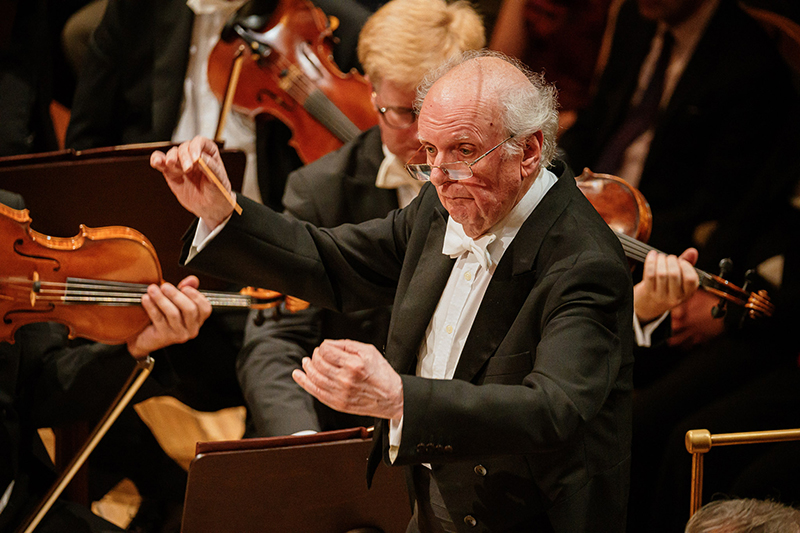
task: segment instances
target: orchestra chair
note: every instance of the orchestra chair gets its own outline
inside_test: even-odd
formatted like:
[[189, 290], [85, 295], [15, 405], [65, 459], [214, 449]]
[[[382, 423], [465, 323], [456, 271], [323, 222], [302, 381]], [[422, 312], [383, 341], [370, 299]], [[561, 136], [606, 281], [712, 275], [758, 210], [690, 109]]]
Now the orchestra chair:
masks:
[[685, 437], [686, 450], [692, 455], [691, 489], [690, 502], [690, 517], [702, 507], [703, 472], [703, 462], [705, 454], [713, 447], [746, 444], [769, 443], [793, 441], [800, 440], [800, 429], [794, 429], [716, 434], [712, 434], [706, 429], [689, 430]]
[[366, 462], [372, 446], [371, 429], [354, 428], [304, 435], [196, 443], [197, 453], [189, 468], [181, 533], [216, 533], [223, 531], [264, 533], [404, 533], [411, 517], [407, 486], [402, 468], [379, 467], [369, 489], [366, 480]]

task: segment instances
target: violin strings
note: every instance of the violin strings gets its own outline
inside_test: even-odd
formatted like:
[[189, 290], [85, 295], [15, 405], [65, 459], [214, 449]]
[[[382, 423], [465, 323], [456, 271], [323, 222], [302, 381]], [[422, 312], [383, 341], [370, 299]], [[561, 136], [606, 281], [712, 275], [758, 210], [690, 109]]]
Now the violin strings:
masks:
[[[48, 281], [34, 282], [27, 278], [15, 277], [8, 277], [1, 280], [8, 282], [8, 287], [20, 293], [20, 298], [28, 299], [33, 291], [37, 300], [52, 302], [77, 303], [95, 303], [117, 305], [137, 305], [141, 303], [141, 296], [146, 293], [148, 285], [123, 282], [70, 278], [65, 282], [52, 282]], [[214, 307], [249, 307], [253, 300], [250, 296], [234, 293], [207, 291], [200, 291]]]

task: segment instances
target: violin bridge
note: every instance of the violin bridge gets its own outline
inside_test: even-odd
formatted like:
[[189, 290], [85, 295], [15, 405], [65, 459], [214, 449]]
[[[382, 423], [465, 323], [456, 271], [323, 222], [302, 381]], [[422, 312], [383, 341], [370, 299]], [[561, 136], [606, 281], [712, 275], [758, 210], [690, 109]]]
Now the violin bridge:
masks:
[[30, 299], [31, 307], [35, 307], [36, 301], [36, 294], [40, 291], [41, 285], [39, 275], [37, 271], [34, 271], [32, 276], [33, 280], [32, 287], [30, 293]]

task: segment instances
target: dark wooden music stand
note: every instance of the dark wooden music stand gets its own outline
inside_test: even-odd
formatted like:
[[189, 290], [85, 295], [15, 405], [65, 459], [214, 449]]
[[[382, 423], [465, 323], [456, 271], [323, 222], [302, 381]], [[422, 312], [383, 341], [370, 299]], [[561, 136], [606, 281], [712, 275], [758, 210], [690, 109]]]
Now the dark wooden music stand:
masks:
[[387, 533], [404, 533], [411, 516], [407, 490], [402, 468], [378, 467], [371, 489], [366, 486], [366, 459], [371, 448], [370, 433], [364, 427], [310, 435], [202, 443], [197, 443], [197, 455], [190, 465], [181, 533], [216, 533], [223, 531], [257, 533], [342, 533], [360, 528]]
[[[32, 220], [31, 228], [47, 235], [62, 237], [73, 237], [78, 233], [80, 223], [90, 227], [111, 226], [128, 226], [144, 234], [153, 243], [161, 263], [163, 276], [166, 281], [176, 283], [189, 273], [177, 264], [182, 244], [181, 237], [195, 217], [179, 204], [159, 172], [151, 168], [149, 162], [150, 154], [157, 149], [164, 150], [174, 145], [168, 143], [139, 144], [79, 151], [68, 150], [39, 154], [0, 158], [0, 188], [21, 194], [24, 198]], [[222, 156], [234, 191], [241, 190], [246, 155], [238, 150], [222, 150]], [[222, 288], [222, 283], [206, 277], [201, 279], [201, 288]]]

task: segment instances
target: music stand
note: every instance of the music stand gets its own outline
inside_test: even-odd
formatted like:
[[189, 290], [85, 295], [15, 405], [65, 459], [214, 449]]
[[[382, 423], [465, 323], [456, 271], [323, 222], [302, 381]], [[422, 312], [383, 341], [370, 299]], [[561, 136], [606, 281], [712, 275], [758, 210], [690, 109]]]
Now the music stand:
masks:
[[183, 514], [182, 533], [216, 533], [223, 531], [258, 533], [343, 533], [361, 528], [388, 533], [404, 533], [411, 517], [407, 488], [402, 469], [381, 466], [377, 471], [370, 490], [366, 484], [366, 460], [372, 447], [370, 433], [362, 427], [310, 435], [198, 443], [196, 456], [190, 466]]
[[[151, 168], [149, 162], [150, 156], [156, 148], [163, 151], [175, 145], [168, 143], [150, 143], [78, 151], [70, 150], [0, 158], [0, 188], [23, 195], [33, 221], [30, 227], [44, 234], [61, 237], [71, 237], [78, 234], [80, 223], [90, 227], [113, 226], [126, 226], [137, 230], [146, 236], [154, 246], [160, 260], [164, 279], [175, 284], [188, 274], [178, 263], [182, 244], [181, 237], [195, 217], [181, 206], [168, 187], [161, 173]], [[246, 155], [238, 150], [220, 150], [234, 191], [241, 190]], [[223, 288], [222, 282], [207, 276], [201, 278], [201, 288]]]

